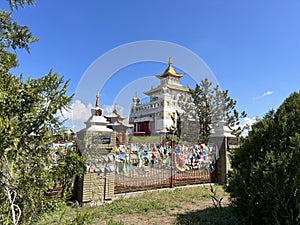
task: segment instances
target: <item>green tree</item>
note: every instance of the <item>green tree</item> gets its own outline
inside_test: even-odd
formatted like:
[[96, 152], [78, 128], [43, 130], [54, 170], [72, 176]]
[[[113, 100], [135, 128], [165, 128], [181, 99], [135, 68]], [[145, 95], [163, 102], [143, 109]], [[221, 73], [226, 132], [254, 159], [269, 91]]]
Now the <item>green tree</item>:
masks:
[[211, 127], [213, 120], [212, 109], [213, 105], [212, 104], [213, 94], [212, 83], [207, 80], [209, 79], [203, 79], [200, 84], [196, 84], [196, 85], [195, 89], [191, 89], [189, 90], [196, 114], [196, 118], [198, 119], [199, 128], [198, 137], [198, 142], [203, 143], [207, 142], [209, 138], [210, 134]]
[[19, 5], [20, 6], [23, 8], [27, 5], [34, 5], [35, 1], [36, 0], [8, 0], [11, 8], [12, 10], [14, 9], [18, 9]]
[[262, 120], [253, 125], [252, 130], [239, 148], [235, 150], [233, 157], [232, 164], [233, 171], [230, 175], [228, 191], [230, 192], [233, 201], [236, 206], [236, 210], [243, 220], [244, 224], [300, 224], [300, 160], [300, 92], [295, 92], [286, 99], [276, 112], [273, 110], [269, 111]]
[[[11, 17], [11, 12], [0, 10], [0, 122], [0, 216], [0, 224], [9, 224], [30, 223], [38, 219], [41, 214], [52, 208], [54, 204], [64, 199], [51, 199], [46, 195], [55, 185], [54, 177], [62, 183], [62, 197], [66, 196], [71, 187], [74, 176], [82, 171], [82, 160], [75, 152], [70, 149], [57, 153], [56, 163], [51, 157], [54, 153], [50, 146], [62, 126], [63, 121], [59, 119], [58, 113], [67, 109], [72, 97], [66, 95], [68, 83], [57, 74], [51, 71], [46, 75], [37, 79], [28, 78], [24, 80], [22, 76], [14, 75], [9, 70], [18, 65], [16, 51], [17, 48], [29, 51], [29, 44], [37, 40], [29, 31], [26, 26], [19, 26]], [[20, 6], [24, 7], [26, 3], [33, 4], [32, 0], [9, 1], [12, 8]]]
[[183, 95], [179, 96], [178, 101], [178, 105], [179, 105], [181, 109], [178, 113], [178, 115], [180, 119], [181, 130], [180, 135], [180, 140], [183, 142], [195, 143], [198, 142], [199, 136], [199, 123], [198, 121], [196, 112], [195, 107], [190, 96], [190, 94], [185, 94], [187, 95]]
[[0, 74], [4, 74], [8, 73], [10, 69], [16, 67], [18, 64], [17, 60], [17, 56], [15, 52], [11, 52], [11, 50], [15, 50], [19, 48], [22, 49], [26, 49], [29, 53], [29, 44], [33, 42], [39, 40], [33, 36], [29, 31], [28, 27], [24, 26], [19, 26], [16, 22], [12, 20], [11, 16], [12, 12], [7, 12], [0, 9], [0, 66]]
[[[185, 135], [186, 137], [188, 132], [190, 135], [198, 138], [196, 141], [200, 143], [204, 143], [208, 142], [210, 136], [213, 128], [217, 125], [220, 120], [225, 120], [229, 128], [232, 129], [232, 132], [238, 135], [243, 131], [240, 125], [240, 119], [246, 117], [246, 113], [244, 111], [240, 114], [236, 108], [237, 101], [231, 98], [228, 91], [229, 90], [221, 91], [218, 85], [213, 86], [211, 82], [206, 78], [196, 85], [194, 89], [189, 88], [190, 99], [183, 96], [180, 98], [179, 103], [184, 112], [181, 114], [182, 120], [182, 130], [183, 140]], [[192, 141], [189, 137], [187, 141]]]

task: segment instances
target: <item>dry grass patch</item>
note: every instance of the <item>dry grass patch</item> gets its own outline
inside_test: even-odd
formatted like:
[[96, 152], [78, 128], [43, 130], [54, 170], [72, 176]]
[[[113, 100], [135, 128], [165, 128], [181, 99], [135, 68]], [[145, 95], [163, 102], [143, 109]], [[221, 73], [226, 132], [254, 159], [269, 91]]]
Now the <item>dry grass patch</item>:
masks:
[[[138, 196], [134, 196], [118, 199], [108, 204], [93, 208], [72, 208], [68, 207], [63, 211], [57, 212], [52, 216], [48, 217], [46, 223], [39, 224], [76, 224], [72, 222], [77, 214], [77, 224], [104, 224], [114, 225], [135, 224], [143, 225], [156, 224], [163, 224], [165, 225], [172, 224], [236, 224], [232, 213], [227, 206], [229, 203], [229, 195], [223, 190], [222, 186], [213, 186], [219, 195], [223, 198], [222, 203], [225, 208], [215, 208], [211, 199], [211, 195], [210, 187], [205, 185], [198, 185], [200, 186], [178, 188], [174, 189], [158, 190], [144, 193]], [[50, 220], [59, 218], [64, 218], [59, 221]], [[223, 221], [223, 223], [215, 223], [216, 220], [218, 222]]]

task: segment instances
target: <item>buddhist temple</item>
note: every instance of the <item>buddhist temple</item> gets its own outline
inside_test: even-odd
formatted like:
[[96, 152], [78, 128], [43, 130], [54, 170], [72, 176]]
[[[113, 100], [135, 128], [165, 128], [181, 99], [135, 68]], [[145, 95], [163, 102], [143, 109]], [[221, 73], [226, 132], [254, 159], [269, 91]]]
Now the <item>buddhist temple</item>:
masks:
[[133, 128], [133, 125], [131, 124], [129, 124], [124, 121], [127, 117], [124, 116], [120, 114], [117, 110], [116, 103], [114, 106], [114, 110], [110, 113], [104, 116], [107, 120], [109, 123], [107, 124], [108, 128], [112, 129], [117, 132], [125, 132], [129, 129]]
[[176, 116], [176, 111], [182, 112], [178, 104], [178, 100], [180, 96], [188, 96], [188, 88], [179, 83], [181, 78], [185, 75], [177, 72], [172, 65], [172, 61], [169, 57], [168, 65], [163, 73], [155, 76], [160, 80], [160, 84], [156, 87], [151, 87], [151, 89], [143, 93], [150, 97], [150, 102], [144, 103], [140, 103], [140, 100], [137, 94], [132, 99], [131, 111], [129, 119], [129, 123], [134, 126], [134, 135], [157, 135], [162, 133], [173, 124], [172, 116], [174, 119]]
[[116, 103], [114, 106], [114, 110], [110, 113], [104, 116], [107, 120], [109, 122], [107, 125], [107, 127], [111, 129], [117, 133], [117, 146], [119, 146], [121, 144], [127, 144], [127, 137], [129, 132], [133, 127], [133, 125], [131, 124], [126, 123], [125, 120], [127, 117], [121, 115], [117, 110]]

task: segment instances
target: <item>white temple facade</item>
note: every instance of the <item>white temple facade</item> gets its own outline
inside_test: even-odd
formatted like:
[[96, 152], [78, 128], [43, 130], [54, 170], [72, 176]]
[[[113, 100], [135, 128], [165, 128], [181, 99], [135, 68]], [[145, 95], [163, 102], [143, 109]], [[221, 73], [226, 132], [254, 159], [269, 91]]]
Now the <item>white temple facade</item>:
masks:
[[129, 123], [134, 125], [134, 133], [137, 135], [156, 135], [164, 133], [168, 130], [165, 130], [173, 125], [173, 121], [171, 117], [172, 115], [176, 119], [176, 110], [181, 113], [181, 110], [178, 104], [179, 96], [188, 96], [189, 88], [183, 86], [180, 82], [180, 78], [185, 74], [177, 73], [174, 68], [173, 69], [171, 58], [169, 58], [168, 66], [164, 73], [156, 76], [160, 80], [160, 84], [156, 87], [151, 87], [151, 89], [143, 93], [150, 97], [150, 102], [144, 103], [140, 103], [140, 100], [136, 94], [133, 99], [130, 116], [129, 119]]

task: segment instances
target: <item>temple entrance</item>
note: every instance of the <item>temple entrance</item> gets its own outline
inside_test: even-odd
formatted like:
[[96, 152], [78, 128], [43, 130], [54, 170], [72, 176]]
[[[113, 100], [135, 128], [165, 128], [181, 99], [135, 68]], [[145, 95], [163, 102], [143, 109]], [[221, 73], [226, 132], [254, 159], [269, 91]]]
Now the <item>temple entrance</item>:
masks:
[[135, 132], [138, 133], [142, 133], [146, 136], [150, 136], [151, 135], [150, 122], [151, 121], [142, 121], [144, 122], [139, 122], [135, 123]]

